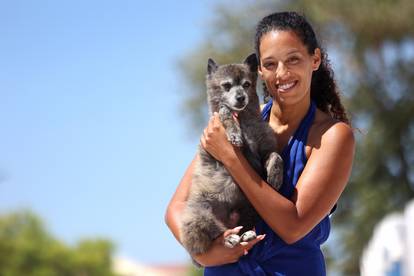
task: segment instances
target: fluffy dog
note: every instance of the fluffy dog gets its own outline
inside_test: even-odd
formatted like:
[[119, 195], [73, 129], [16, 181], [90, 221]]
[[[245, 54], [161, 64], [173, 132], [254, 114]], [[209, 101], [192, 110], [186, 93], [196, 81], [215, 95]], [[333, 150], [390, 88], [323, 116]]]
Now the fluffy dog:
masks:
[[[256, 92], [257, 70], [257, 57], [253, 54], [246, 58], [243, 64], [231, 64], [218, 66], [212, 59], [208, 60], [206, 83], [210, 114], [218, 112], [220, 120], [225, 128], [228, 139], [232, 144], [241, 148], [244, 155], [254, 169], [276, 190], [282, 185], [282, 158], [276, 153], [277, 142], [273, 132], [266, 122], [262, 122], [258, 97]], [[257, 237], [253, 229], [258, 217], [256, 212], [224, 166], [201, 147], [199, 147], [199, 158], [194, 171], [193, 178], [187, 205], [183, 213], [180, 237], [184, 246], [191, 255], [206, 252], [214, 240], [226, 230], [239, 225], [243, 226], [243, 231], [250, 230], [240, 235], [233, 234], [225, 238], [225, 246], [233, 247], [242, 241], [248, 241]], [[234, 120], [233, 115], [238, 118], [238, 123]]]

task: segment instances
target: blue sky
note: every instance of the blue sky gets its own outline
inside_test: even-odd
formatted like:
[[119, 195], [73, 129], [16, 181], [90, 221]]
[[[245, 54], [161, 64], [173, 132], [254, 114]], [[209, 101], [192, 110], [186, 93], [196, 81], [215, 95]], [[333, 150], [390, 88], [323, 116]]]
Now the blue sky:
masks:
[[189, 140], [178, 109], [180, 98], [178, 91], [184, 87], [176, 65], [178, 60], [201, 41], [212, 11], [212, 1], [52, 1], [40, 0], [36, 1], [0, 1], [0, 122], [2, 133], [0, 137], [0, 209], [2, 213], [25, 208], [29, 208], [42, 217], [53, 234], [71, 244], [82, 238], [100, 236], [113, 240], [117, 246], [116, 254], [129, 257], [141, 262], [152, 263], [185, 262], [189, 259], [170, 233], [164, 223], [165, 208], [186, 167], [194, 154], [198, 139]]

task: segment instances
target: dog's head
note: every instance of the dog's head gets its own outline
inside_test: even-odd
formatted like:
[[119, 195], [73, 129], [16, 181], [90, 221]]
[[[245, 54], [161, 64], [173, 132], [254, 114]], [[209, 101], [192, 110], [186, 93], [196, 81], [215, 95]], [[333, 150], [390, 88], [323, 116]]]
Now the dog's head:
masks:
[[210, 106], [212, 112], [218, 111], [219, 106], [225, 105], [235, 112], [239, 112], [245, 108], [251, 100], [257, 102], [256, 86], [258, 62], [255, 54], [250, 54], [242, 64], [229, 64], [218, 66], [212, 59], [208, 59], [207, 74], [206, 80], [208, 99]]

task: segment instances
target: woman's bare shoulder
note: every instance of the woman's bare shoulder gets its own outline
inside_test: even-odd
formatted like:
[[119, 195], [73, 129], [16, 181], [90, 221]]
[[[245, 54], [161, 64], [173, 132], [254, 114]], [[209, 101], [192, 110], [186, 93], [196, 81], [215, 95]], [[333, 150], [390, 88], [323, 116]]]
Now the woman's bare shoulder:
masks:
[[336, 143], [339, 145], [344, 145], [344, 143], [349, 144], [347, 143], [354, 144], [354, 136], [352, 128], [346, 123], [337, 120], [333, 118], [327, 114], [319, 110], [316, 111], [314, 123], [311, 128], [309, 134], [308, 140], [308, 144], [313, 148], [319, 148], [322, 143]]

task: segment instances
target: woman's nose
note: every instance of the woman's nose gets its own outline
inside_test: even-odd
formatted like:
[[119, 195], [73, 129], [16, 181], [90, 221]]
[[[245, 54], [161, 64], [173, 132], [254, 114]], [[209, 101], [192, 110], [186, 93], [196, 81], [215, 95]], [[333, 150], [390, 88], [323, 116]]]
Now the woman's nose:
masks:
[[276, 70], [276, 78], [278, 79], [282, 79], [282, 80], [286, 78], [288, 74], [288, 71], [286, 66], [281, 62], [279, 62]]

